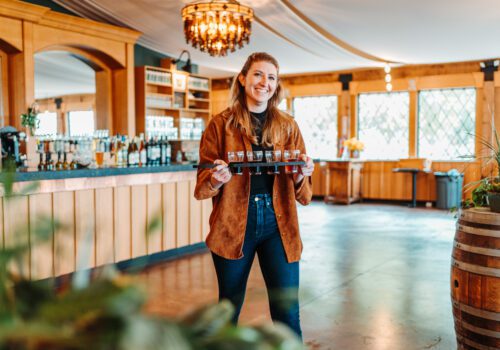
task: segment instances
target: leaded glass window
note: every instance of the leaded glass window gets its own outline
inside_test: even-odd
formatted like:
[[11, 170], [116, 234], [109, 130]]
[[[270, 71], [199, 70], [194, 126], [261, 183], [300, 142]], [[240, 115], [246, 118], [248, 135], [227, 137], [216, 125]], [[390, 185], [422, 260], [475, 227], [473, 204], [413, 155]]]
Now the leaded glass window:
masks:
[[328, 159], [335, 158], [337, 154], [337, 95], [326, 95], [328, 96], [304, 97], [298, 97], [293, 100], [293, 113], [298, 124], [305, 142], [307, 150], [309, 156], [316, 159]]
[[389, 160], [403, 158], [407, 158], [409, 154], [408, 146], [409, 142], [408, 136], [409, 132], [409, 92], [392, 92], [390, 93], [372, 93], [360, 94], [358, 98], [358, 139], [363, 142], [365, 146], [364, 150], [361, 154], [364, 159], [384, 159]]
[[50, 135], [51, 136], [57, 135], [57, 112], [52, 112], [47, 111], [37, 114], [37, 118], [39, 122], [37, 129], [35, 131], [35, 135], [38, 136]]
[[286, 112], [287, 110], [287, 101], [284, 97], [284, 99], [282, 99], [278, 106], [279, 109]]
[[69, 125], [69, 136], [92, 136], [95, 130], [94, 113], [91, 109], [88, 111], [73, 111], [69, 112], [69, 119], [68, 117]]
[[476, 92], [474, 88], [463, 88], [459, 89], [424, 90], [419, 93], [418, 134], [418, 153], [419, 157], [428, 158], [435, 160], [456, 160], [462, 157], [475, 154], [475, 137], [474, 139], [475, 126]]

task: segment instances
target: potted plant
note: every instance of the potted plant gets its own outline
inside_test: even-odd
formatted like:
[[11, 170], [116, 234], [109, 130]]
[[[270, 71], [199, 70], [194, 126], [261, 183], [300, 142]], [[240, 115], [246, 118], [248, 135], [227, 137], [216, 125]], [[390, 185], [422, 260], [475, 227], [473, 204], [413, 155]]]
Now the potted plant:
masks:
[[35, 132], [39, 125], [39, 121], [38, 116], [39, 113], [38, 104], [34, 103], [27, 109], [27, 113], [21, 114], [21, 125], [27, 128], [32, 136], [35, 135]]
[[488, 153], [485, 155], [478, 158], [484, 161], [485, 159], [484, 167], [488, 167], [490, 171], [490, 175], [475, 182], [470, 183], [465, 187], [473, 187], [479, 185], [472, 190], [472, 203], [466, 201], [465, 206], [468, 207], [472, 206], [479, 207], [489, 207], [492, 212], [500, 213], [500, 178], [499, 174], [500, 166], [500, 138], [493, 124], [493, 135], [494, 141], [491, 142], [484, 138], [476, 135], [482, 145], [487, 149]]

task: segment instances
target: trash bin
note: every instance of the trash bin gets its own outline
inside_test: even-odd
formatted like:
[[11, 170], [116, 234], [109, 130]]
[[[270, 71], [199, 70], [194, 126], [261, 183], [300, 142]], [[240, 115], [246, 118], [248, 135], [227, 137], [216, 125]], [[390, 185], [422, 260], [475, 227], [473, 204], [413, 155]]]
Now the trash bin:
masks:
[[442, 209], [449, 209], [455, 207], [459, 208], [461, 203], [462, 196], [463, 174], [459, 173], [457, 169], [453, 169], [447, 172], [437, 172], [433, 174], [436, 176], [436, 195], [437, 199], [436, 203], [436, 207]]

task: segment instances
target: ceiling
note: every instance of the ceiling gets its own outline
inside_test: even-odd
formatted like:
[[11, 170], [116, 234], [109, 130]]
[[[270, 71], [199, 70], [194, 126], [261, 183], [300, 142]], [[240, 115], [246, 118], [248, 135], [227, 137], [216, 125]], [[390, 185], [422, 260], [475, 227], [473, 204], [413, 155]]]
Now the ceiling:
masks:
[[35, 66], [35, 77], [34, 81], [35, 89], [35, 99], [43, 99], [65, 95], [80, 94], [92, 94], [96, 92], [95, 83], [95, 72], [89, 65], [85, 63], [83, 58], [79, 58], [67, 51], [46, 51], [35, 54], [34, 58]]
[[381, 67], [386, 60], [402, 64], [424, 64], [500, 58], [500, 7], [497, 0], [377, 0], [242, 0], [241, 3], [253, 7], [256, 16], [249, 45], [223, 58], [210, 56], [186, 45], [180, 13], [183, 6], [192, 1], [184, 0], [121, 0], [118, 7], [116, 0], [52, 0], [83, 17], [131, 27], [143, 33], [139, 40], [139, 44], [176, 58], [183, 49], [189, 49], [193, 62], [199, 65], [201, 74], [217, 77], [231, 76], [240, 69], [247, 56], [254, 51], [266, 51], [277, 58], [281, 66], [280, 73], [288, 74], [353, 69], [361, 67]]

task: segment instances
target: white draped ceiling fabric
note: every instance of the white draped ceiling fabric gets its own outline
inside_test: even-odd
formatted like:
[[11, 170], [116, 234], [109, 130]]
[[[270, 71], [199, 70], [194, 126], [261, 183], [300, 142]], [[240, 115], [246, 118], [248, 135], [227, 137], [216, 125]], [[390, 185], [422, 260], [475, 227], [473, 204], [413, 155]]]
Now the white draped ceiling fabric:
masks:
[[419, 0], [249, 0], [240, 2], [253, 8], [256, 16], [249, 44], [226, 57], [212, 57], [191, 47], [185, 42], [180, 12], [183, 6], [192, 1], [169, 0], [55, 0], [53, 1], [84, 17], [130, 27], [144, 33], [138, 41], [142, 45], [176, 58], [184, 48], [190, 51], [193, 62], [201, 66], [200, 73], [215, 77], [231, 76], [240, 68], [248, 55], [256, 51], [266, 51], [277, 58], [281, 66], [281, 73], [303, 73], [383, 66], [383, 62], [393, 62], [397, 64], [425, 64], [499, 58], [500, 53], [500, 6], [497, 0]]

